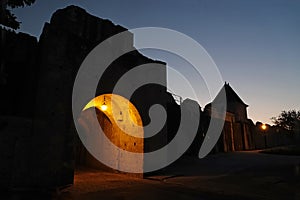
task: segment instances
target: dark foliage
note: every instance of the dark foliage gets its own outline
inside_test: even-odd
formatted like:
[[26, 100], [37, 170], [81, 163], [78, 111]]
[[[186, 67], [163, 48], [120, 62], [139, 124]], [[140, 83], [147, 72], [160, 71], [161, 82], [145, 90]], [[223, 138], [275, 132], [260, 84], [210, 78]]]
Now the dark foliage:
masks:
[[29, 6], [35, 2], [35, 0], [1, 0], [0, 6], [0, 24], [5, 25], [3, 26], [9, 27], [16, 30], [17, 29], [21, 28], [20, 27], [21, 22], [17, 21], [17, 17], [12, 13], [11, 14], [11, 9], [17, 8], [20, 7]]
[[274, 123], [279, 126], [288, 130], [293, 131], [299, 131], [300, 121], [300, 111], [292, 110], [288, 110], [290, 111], [282, 111], [280, 115], [276, 117], [271, 118]]

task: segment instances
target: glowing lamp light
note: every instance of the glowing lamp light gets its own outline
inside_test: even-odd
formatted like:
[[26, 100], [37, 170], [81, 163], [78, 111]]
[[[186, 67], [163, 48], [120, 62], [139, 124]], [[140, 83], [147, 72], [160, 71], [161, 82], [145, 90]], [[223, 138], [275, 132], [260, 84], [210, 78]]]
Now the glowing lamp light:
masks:
[[103, 103], [100, 107], [100, 108], [102, 111], [106, 111], [108, 107], [107, 106], [105, 102], [105, 95], [104, 97]]
[[261, 130], [266, 130], [267, 128], [266, 124], [262, 124], [261, 128], [263, 129]]
[[102, 106], [100, 107], [102, 111], [106, 111], [107, 109], [108, 108], [106, 104], [102, 104], [104, 105], [100, 105]]

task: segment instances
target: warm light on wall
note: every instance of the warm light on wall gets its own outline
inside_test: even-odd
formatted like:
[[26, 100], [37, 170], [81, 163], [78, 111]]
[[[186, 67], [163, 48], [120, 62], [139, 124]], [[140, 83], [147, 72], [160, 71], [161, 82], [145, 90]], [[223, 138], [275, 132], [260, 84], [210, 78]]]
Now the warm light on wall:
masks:
[[[142, 127], [142, 121], [140, 115], [138, 111], [132, 103], [123, 97], [115, 94], [104, 94], [99, 96], [98, 96], [88, 102], [84, 108], [83, 111], [89, 108], [94, 107], [98, 108], [100, 110], [106, 114], [110, 119], [112, 121], [120, 122], [133, 123], [133, 126], [129, 125], [138, 129], [140, 129], [137, 127]], [[136, 131], [139, 132], [141, 131]]]
[[[142, 119], [136, 107], [127, 99], [119, 95], [113, 94], [102, 94], [90, 100], [84, 108], [78, 120], [80, 123], [82, 128], [85, 132], [86, 140], [91, 142], [93, 145], [94, 154], [91, 155], [92, 158], [97, 158], [97, 155], [101, 156], [105, 162], [102, 164], [109, 163], [109, 167], [116, 169], [133, 169], [136, 171], [144, 171], [144, 129]], [[99, 170], [103, 164], [99, 165], [98, 160], [90, 160], [86, 156], [90, 154], [82, 154], [83, 158], [87, 164], [93, 167], [100, 167]], [[137, 157], [133, 158], [131, 154], [140, 155]], [[101, 137], [103, 133], [107, 137]], [[100, 134], [100, 127], [102, 131]]]
[[[95, 121], [91, 117], [83, 118], [92, 123], [94, 123], [98, 120], [101, 127], [106, 135], [115, 145], [124, 150], [134, 152], [143, 153], [144, 145], [144, 129], [141, 117], [138, 111], [134, 105], [127, 99], [119, 95], [113, 94], [103, 94], [94, 98], [88, 102], [82, 111], [84, 116], [84, 111], [90, 108], [97, 108], [97, 110], [94, 109], [89, 111], [96, 111], [97, 118]], [[95, 126], [98, 126], [98, 124], [91, 124], [91, 129], [87, 128], [88, 131], [93, 130]], [[103, 116], [106, 116], [110, 123], [104, 123], [106, 118]], [[140, 166], [142, 167], [142, 163]], [[107, 150], [104, 151], [108, 152]], [[131, 164], [134, 165], [134, 163]]]

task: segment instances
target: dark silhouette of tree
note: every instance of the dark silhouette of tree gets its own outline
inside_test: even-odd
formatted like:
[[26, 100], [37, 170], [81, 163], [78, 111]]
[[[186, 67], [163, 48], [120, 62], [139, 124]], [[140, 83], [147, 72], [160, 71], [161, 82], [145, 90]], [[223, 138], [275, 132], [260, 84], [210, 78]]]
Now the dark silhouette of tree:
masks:
[[300, 111], [292, 110], [288, 110], [290, 111], [282, 111], [280, 115], [276, 117], [273, 117], [271, 118], [272, 120], [276, 125], [286, 129], [290, 131], [296, 132], [294, 131], [299, 131], [300, 121]]
[[9, 27], [16, 30], [20, 28], [20, 23], [22, 22], [17, 21], [17, 20], [16, 16], [12, 13], [11, 14], [11, 9], [17, 8], [20, 7], [29, 6], [35, 2], [35, 0], [1, 0], [0, 3], [0, 24], [5, 25], [3, 26]]

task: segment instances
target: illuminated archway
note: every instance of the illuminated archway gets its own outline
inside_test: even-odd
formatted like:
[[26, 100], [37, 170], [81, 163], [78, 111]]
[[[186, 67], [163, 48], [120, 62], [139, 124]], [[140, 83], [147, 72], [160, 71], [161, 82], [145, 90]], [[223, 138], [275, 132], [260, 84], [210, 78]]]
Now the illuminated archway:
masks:
[[[104, 94], [96, 97], [86, 104], [86, 105], [83, 109], [79, 119], [78, 118], [79, 123], [84, 130], [88, 134], [92, 132], [93, 127], [100, 125], [107, 138], [115, 145], [121, 149], [132, 152], [139, 153], [143, 153], [144, 149], [144, 142], [143, 135], [144, 137], [143, 125], [141, 117], [138, 111], [134, 105], [128, 100], [120, 95], [110, 94]], [[100, 150], [106, 155], [110, 158], [115, 160], [117, 166], [124, 164], [119, 162], [124, 159], [121, 154], [117, 151], [111, 152], [107, 152], [107, 149], [102, 149], [101, 145], [99, 145]], [[90, 117], [91, 113], [96, 111], [97, 119], [93, 119]], [[137, 163], [132, 167], [143, 168], [143, 163]], [[85, 163], [88, 165], [91, 163]]]

